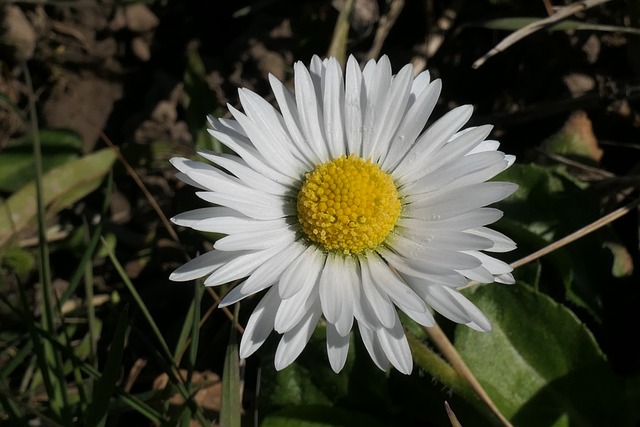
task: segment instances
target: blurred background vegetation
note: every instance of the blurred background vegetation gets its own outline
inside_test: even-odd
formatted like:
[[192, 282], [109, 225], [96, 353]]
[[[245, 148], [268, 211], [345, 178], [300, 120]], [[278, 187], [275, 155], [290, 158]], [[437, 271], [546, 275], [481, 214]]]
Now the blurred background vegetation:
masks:
[[[635, 0], [585, 1], [517, 0], [265, 0], [243, 1], [189, 0], [0, 0], [0, 425], [55, 425], [394, 426], [506, 425], [527, 426], [640, 426], [640, 351], [637, 345], [640, 296], [637, 204], [640, 167], [640, 4]], [[497, 226], [520, 245], [503, 259], [516, 264], [516, 286], [472, 286], [465, 292], [495, 323], [492, 334], [481, 334], [443, 320], [441, 327], [488, 397], [478, 397], [465, 385], [457, 387], [461, 375], [443, 361], [452, 360], [425, 331], [406, 321], [417, 364], [412, 376], [379, 372], [356, 339], [344, 371], [336, 376], [324, 356], [324, 332], [320, 328], [298, 362], [278, 374], [273, 370], [273, 342], [247, 361], [237, 360], [237, 338], [256, 298], [232, 312], [215, 308], [227, 288], [206, 289], [198, 284], [168, 282], [169, 273], [188, 259], [211, 248], [215, 236], [173, 228], [166, 218], [202, 204], [190, 189], [177, 182], [167, 159], [174, 156], [196, 157], [197, 148], [222, 149], [206, 132], [205, 115], [226, 116], [226, 103], [238, 106], [237, 87], [248, 87], [271, 101], [267, 74], [291, 84], [293, 62], [332, 52], [352, 54], [361, 62], [387, 54], [396, 70], [408, 62], [444, 81], [434, 118], [460, 104], [474, 104], [472, 125], [491, 123], [504, 151], [518, 156], [517, 164], [501, 177], [521, 184], [520, 190], [500, 206], [507, 213]], [[481, 64], [476, 62], [508, 35], [569, 9], [571, 13], [507, 45]], [[426, 369], [425, 353], [445, 363], [439, 374]], [[544, 251], [546, 246], [577, 231], [568, 245]], [[543, 248], [544, 257], [522, 258]], [[578, 231], [593, 223], [603, 228]]]

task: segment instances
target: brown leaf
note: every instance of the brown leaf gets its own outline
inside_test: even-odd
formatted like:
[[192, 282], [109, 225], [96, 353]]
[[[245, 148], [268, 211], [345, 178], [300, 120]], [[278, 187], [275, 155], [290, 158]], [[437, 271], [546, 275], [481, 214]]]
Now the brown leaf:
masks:
[[[206, 410], [220, 412], [221, 402], [222, 382], [217, 374], [207, 370], [203, 372], [193, 372], [192, 377], [192, 383], [195, 387], [199, 388], [195, 395], [194, 399], [198, 405]], [[166, 388], [169, 383], [169, 379], [167, 374], [163, 373], [154, 380], [153, 385], [153, 390], [161, 390]], [[181, 395], [176, 393], [169, 399], [169, 403], [173, 405], [183, 405], [184, 399]], [[180, 369], [180, 375], [183, 380], [186, 380], [188, 373], [186, 369]]]

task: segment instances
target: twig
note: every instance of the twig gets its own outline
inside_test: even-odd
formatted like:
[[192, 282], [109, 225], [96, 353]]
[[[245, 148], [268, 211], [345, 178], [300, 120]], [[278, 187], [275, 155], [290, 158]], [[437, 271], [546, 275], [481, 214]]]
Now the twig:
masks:
[[[414, 75], [418, 74], [427, 68], [427, 62], [435, 55], [442, 45], [446, 35], [453, 26], [458, 14], [461, 5], [459, 0], [454, 0], [447, 9], [445, 9], [440, 17], [435, 23], [435, 25], [430, 25], [424, 40], [416, 49], [417, 53], [411, 60], [413, 67]], [[427, 3], [428, 7], [432, 3]]]
[[346, 63], [346, 48], [350, 26], [350, 18], [354, 8], [355, 0], [346, 0], [336, 22], [330, 46], [328, 50], [327, 56], [335, 56], [343, 68]]
[[538, 149], [536, 149], [537, 152], [554, 161], [573, 167], [600, 177], [601, 178], [615, 178], [616, 175], [603, 169], [587, 165], [577, 161], [568, 158], [564, 156]]
[[125, 168], [127, 172], [136, 183], [145, 196], [145, 197], [156, 213], [159, 217], [165, 228], [174, 241], [179, 244], [180, 242], [179, 238], [172, 225], [154, 198], [148, 190], [137, 173], [124, 157], [120, 151], [106, 135], [102, 131], [100, 135], [103, 141], [111, 148], [118, 158], [120, 162]]
[[546, 11], [549, 16], [550, 16], [554, 13], [554, 9], [552, 4], [551, 4], [550, 0], [542, 0], [543, 3]]
[[[148, 190], [137, 173], [124, 157], [120, 151], [106, 135], [101, 132], [101, 137], [106, 144], [112, 149], [129, 174], [136, 183], [145, 196], [147, 200], [159, 217], [167, 231], [175, 242], [179, 244], [180, 243], [179, 238], [173, 226], [159, 206], [152, 194]], [[207, 290], [216, 302], [216, 306], [221, 300], [221, 299], [214, 290], [208, 287]], [[224, 306], [222, 309], [226, 316], [232, 321], [234, 320], [233, 314]], [[243, 332], [242, 328], [239, 328], [240, 333]]]
[[636, 199], [630, 203], [610, 213], [570, 234], [565, 237], [554, 242], [535, 252], [512, 263], [509, 265], [514, 269], [540, 258], [592, 232], [608, 224], [625, 215], [640, 205], [640, 199]]
[[472, 68], [477, 69], [493, 56], [503, 51], [508, 47], [531, 34], [549, 25], [564, 19], [576, 13], [605, 3], [612, 0], [583, 0], [574, 3], [559, 10], [555, 13], [547, 18], [542, 19], [529, 24], [514, 32], [505, 38], [486, 54], [473, 63]]
[[366, 56], [369, 59], [375, 59], [379, 57], [383, 45], [390, 31], [397, 19], [404, 6], [405, 2], [404, 0], [388, 0], [389, 5], [388, 12], [380, 18], [372, 46]]

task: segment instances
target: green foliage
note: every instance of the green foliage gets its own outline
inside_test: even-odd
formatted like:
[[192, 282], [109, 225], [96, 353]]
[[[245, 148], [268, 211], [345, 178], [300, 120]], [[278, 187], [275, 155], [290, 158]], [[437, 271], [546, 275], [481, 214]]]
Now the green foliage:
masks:
[[[46, 214], [50, 216], [86, 196], [97, 188], [111, 168], [115, 159], [115, 155], [110, 149], [104, 149], [75, 160], [72, 160], [45, 173], [42, 179], [43, 189], [43, 201], [47, 209]], [[14, 234], [33, 222], [37, 213], [37, 207], [35, 195], [35, 181], [31, 181], [12, 194], [8, 199], [0, 203], [0, 246], [7, 242]]]
[[[625, 425], [620, 418], [621, 400], [620, 385], [607, 364], [606, 360], [592, 334], [580, 320], [566, 307], [520, 283], [515, 286], [478, 286], [465, 293], [492, 321], [493, 329], [491, 333], [478, 333], [466, 327], [456, 327], [455, 345], [467, 364], [504, 414], [517, 426], [539, 426], [543, 425], [566, 426], [590, 426]], [[598, 384], [598, 393], [593, 393], [592, 384]]]
[[[0, 156], [0, 191], [15, 192], [28, 182], [34, 179], [33, 141], [30, 136], [15, 140], [2, 150], [2, 156]], [[78, 157], [81, 153], [82, 143], [80, 136], [69, 130], [50, 129], [41, 131], [39, 136], [43, 158], [43, 171], [48, 171]]]

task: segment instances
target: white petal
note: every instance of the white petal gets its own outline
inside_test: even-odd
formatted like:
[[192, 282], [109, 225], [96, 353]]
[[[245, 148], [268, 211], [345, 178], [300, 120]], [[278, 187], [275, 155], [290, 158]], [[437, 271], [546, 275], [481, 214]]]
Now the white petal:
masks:
[[350, 338], [350, 333], [345, 336], [340, 335], [332, 324], [328, 323], [326, 329], [326, 338], [327, 352], [330, 364], [334, 372], [338, 373], [341, 371], [345, 364], [348, 354]]
[[332, 158], [336, 158], [341, 156], [346, 153], [346, 148], [344, 136], [344, 97], [345, 97], [342, 71], [338, 62], [335, 58], [330, 58], [327, 65], [324, 83], [324, 125], [327, 141]]
[[470, 229], [465, 232], [471, 234], [484, 237], [491, 240], [493, 242], [493, 246], [485, 250], [492, 252], [507, 252], [516, 249], [516, 245], [515, 242], [503, 234], [497, 231], [484, 227]]
[[[381, 307], [374, 307], [364, 293], [363, 284], [365, 280], [369, 280], [370, 285], [375, 288], [370, 277], [370, 272], [365, 271], [364, 267], [362, 266], [357, 269], [358, 280], [359, 280], [358, 286], [354, 287], [354, 299], [353, 314], [357, 322], [372, 330], [377, 329], [381, 324], [379, 317], [379, 315], [383, 315], [386, 313], [381, 313], [382, 309]], [[385, 296], [392, 311], [392, 316], [395, 311], [395, 307], [391, 304], [386, 295]]]
[[474, 268], [482, 264], [473, 253], [473, 255], [438, 248], [434, 248], [420, 244], [397, 234], [392, 234], [387, 237], [386, 244], [396, 252], [408, 259], [432, 263], [436, 264], [443, 268], [460, 269], [467, 269]]
[[237, 252], [233, 253], [213, 250], [201, 255], [177, 268], [177, 269], [172, 272], [169, 278], [173, 281], [187, 281], [202, 277], [218, 269], [237, 257], [249, 253], [245, 251]]
[[492, 177], [496, 174], [506, 169], [507, 165], [502, 154], [498, 152], [487, 152], [459, 157], [452, 162], [426, 175], [415, 181], [403, 184], [400, 190], [403, 194], [418, 194], [434, 192], [440, 189], [443, 191], [461, 187], [466, 185], [483, 182]]
[[485, 125], [472, 128], [468, 128], [453, 137], [451, 141], [447, 142], [442, 148], [429, 159], [427, 168], [432, 171], [438, 169], [454, 160], [464, 156], [473, 148], [481, 143], [489, 134], [494, 127], [490, 125]]
[[464, 309], [471, 320], [472, 321], [466, 324], [477, 330], [488, 332], [492, 330], [491, 323], [483, 313], [472, 303], [465, 297], [460, 293], [456, 291], [451, 289], [446, 289], [464, 308]]
[[325, 262], [326, 256], [318, 249], [314, 246], [309, 246], [302, 255], [293, 262], [290, 265], [284, 272], [280, 280], [279, 287], [280, 297], [285, 300], [292, 297], [303, 289], [314, 285], [319, 277]]
[[509, 284], [507, 285], [515, 284], [515, 280], [514, 276], [510, 273], [506, 273], [502, 274], [496, 275], [494, 279], [496, 283]]
[[234, 193], [204, 192], [196, 192], [196, 195], [205, 201], [234, 209], [249, 217], [261, 220], [271, 220], [280, 218], [291, 215], [295, 213], [295, 209], [288, 201], [283, 199], [267, 198], [265, 194], [259, 194], [253, 190], [243, 189], [239, 186]]
[[[388, 296], [387, 292], [382, 290], [380, 286], [376, 286], [366, 259], [361, 259], [362, 270], [361, 268], [363, 295], [360, 297], [366, 297], [368, 303], [364, 307], [366, 308], [371, 307], [371, 311], [383, 326], [388, 327], [392, 327], [395, 320], [395, 309]], [[367, 314], [364, 312], [363, 316]], [[366, 323], [372, 323], [370, 321]]]
[[392, 171], [404, 157], [414, 144], [418, 136], [425, 126], [436, 104], [439, 97], [442, 85], [439, 79], [431, 83], [426, 90], [421, 93], [408, 111], [407, 111], [390, 144], [387, 155], [382, 162], [382, 169]]
[[437, 263], [431, 262], [428, 260], [415, 260], [407, 258], [392, 251], [387, 248], [382, 247], [378, 249], [378, 253], [385, 258], [386, 262], [391, 266], [402, 273], [417, 277], [421, 277], [427, 281], [433, 275], [437, 276], [442, 275], [442, 276], [450, 274], [454, 271], [450, 268], [441, 266]]
[[489, 270], [493, 275], [497, 275], [509, 273], [514, 269], [504, 262], [478, 251], [469, 251], [467, 253], [476, 258], [482, 262], [482, 266]]
[[492, 140], [485, 140], [483, 142], [468, 153], [469, 155], [481, 152], [494, 151], [495, 151], [499, 148], [500, 144], [498, 141]]
[[418, 312], [410, 310], [403, 310], [405, 314], [417, 323], [423, 326], [430, 327], [435, 326], [435, 320], [433, 316], [429, 310], [422, 312]]
[[[295, 160], [290, 151], [285, 151], [280, 144], [274, 141], [276, 137], [271, 135], [271, 132], [265, 127], [263, 119], [261, 124], [256, 123], [250, 118], [232, 106], [228, 105], [229, 110], [240, 124], [257, 150], [271, 167], [294, 179], [300, 176], [302, 165]], [[251, 104], [243, 94], [250, 93], [246, 90], [241, 89], [239, 92], [240, 98], [246, 110]], [[254, 116], [260, 116], [262, 119], [262, 115], [254, 111]], [[261, 114], [267, 114], [263, 110]]]
[[292, 226], [278, 227], [280, 228], [262, 230], [262, 229], [233, 234], [222, 238], [216, 241], [214, 245], [214, 249], [226, 251], [249, 250], [261, 250], [287, 242], [292, 243], [296, 240], [296, 227]]
[[276, 283], [285, 268], [301, 254], [304, 249], [304, 245], [296, 242], [285, 249], [258, 267], [247, 280], [234, 288], [226, 295], [220, 303], [219, 307], [228, 306], [250, 295], [252, 295]]
[[219, 217], [236, 217], [249, 220], [256, 222], [263, 222], [254, 220], [239, 214], [235, 211], [231, 209], [223, 207], [209, 207], [205, 208], [201, 208], [181, 213], [170, 219], [176, 225], [187, 227], [192, 227], [196, 224], [204, 220], [213, 219]]
[[230, 252], [221, 252], [232, 254], [240, 254], [212, 273], [205, 281], [205, 285], [211, 286], [215, 286], [248, 276], [261, 265], [269, 259], [290, 245], [290, 243], [285, 243], [262, 251], [245, 253], [248, 251]]
[[370, 253], [366, 255], [367, 265], [370, 270], [373, 281], [380, 291], [386, 292], [393, 302], [401, 308], [419, 312], [426, 312], [427, 308], [421, 298], [394, 272], [388, 266], [377, 254]]
[[255, 286], [251, 287], [247, 286], [247, 282], [246, 280], [236, 286], [223, 297], [218, 306], [220, 308], [226, 307], [235, 303], [247, 297], [263, 290], [273, 285], [273, 282], [270, 283], [266, 282], [260, 282], [261, 286], [257, 287]]
[[257, 305], [248, 321], [241, 339], [239, 354], [241, 358], [247, 358], [257, 350], [267, 339], [273, 329], [274, 319], [279, 302], [279, 298], [276, 290], [272, 288], [265, 295]]
[[321, 125], [324, 121], [320, 104], [316, 96], [316, 89], [309, 73], [302, 63], [298, 62], [294, 66], [295, 94], [296, 101], [301, 128], [303, 134], [318, 158], [322, 161], [329, 161], [329, 154], [324, 134], [324, 130]]
[[473, 106], [465, 105], [456, 108], [450, 111], [428, 128], [418, 139], [415, 144], [402, 160], [392, 174], [395, 179], [406, 181], [413, 181], [415, 174], [424, 175], [425, 172], [430, 172], [424, 166], [428, 158], [440, 149], [470, 118], [473, 110]]
[[431, 307], [442, 315], [457, 323], [466, 324], [473, 321], [463, 304], [456, 298], [452, 295], [458, 292], [447, 287], [435, 285], [434, 285], [421, 288], [423, 298]]
[[423, 71], [414, 78], [411, 86], [411, 90], [408, 104], [406, 109], [409, 109], [430, 83], [430, 74], [428, 70]]
[[207, 130], [211, 135], [237, 154], [252, 168], [261, 174], [276, 182], [289, 186], [293, 184], [296, 180], [272, 168], [258, 151], [252, 144], [247, 137], [235, 132], [231, 131], [221, 124], [221, 121], [209, 115], [208, 120], [213, 129]]
[[376, 332], [382, 349], [393, 366], [402, 373], [409, 375], [412, 371], [413, 361], [410, 349], [400, 320], [397, 317], [395, 324], [391, 329], [383, 328], [379, 328]]
[[194, 215], [204, 215], [209, 213], [210, 217], [199, 220], [194, 219], [185, 219], [180, 215], [171, 219], [177, 224], [187, 226], [195, 230], [227, 234], [231, 234], [249, 232], [260, 230], [267, 230], [280, 229], [287, 226], [287, 222], [286, 218], [280, 218], [272, 220], [259, 220], [247, 217], [232, 209], [225, 207], [200, 208], [196, 211], [202, 210], [203, 212], [198, 212]]
[[335, 324], [340, 317], [343, 306], [343, 294], [344, 282], [342, 265], [340, 256], [333, 253], [329, 253], [320, 277], [319, 290], [320, 299], [323, 313], [327, 321]]
[[294, 97], [286, 87], [279, 81], [273, 75], [269, 74], [269, 79], [272, 89], [281, 111], [287, 130], [292, 141], [309, 164], [317, 164], [321, 163], [320, 159], [314, 150], [310, 146], [314, 141], [307, 141], [302, 133], [297, 108]]
[[373, 73], [367, 72], [367, 67], [363, 73], [364, 83], [366, 90], [367, 102], [363, 117], [363, 137], [362, 141], [363, 147], [362, 157], [366, 159], [371, 158], [375, 160], [379, 159], [380, 154], [377, 150], [376, 142], [373, 138], [377, 128], [386, 124], [379, 122], [390, 85], [392, 72], [389, 60], [387, 56], [383, 55], [376, 65]]
[[462, 274], [469, 279], [475, 281], [482, 283], [490, 283], [494, 281], [494, 277], [487, 269], [482, 266], [480, 266], [472, 269], [460, 270], [457, 271]]
[[373, 361], [382, 371], [389, 371], [389, 361], [381, 346], [377, 335], [375, 331], [367, 328], [362, 324], [358, 323], [361, 338], [369, 354]]
[[440, 249], [453, 251], [470, 250], [485, 250], [493, 246], [494, 242], [487, 237], [459, 231], [449, 230], [426, 230], [403, 228], [397, 227], [395, 233], [402, 236], [427, 246]]
[[371, 157], [375, 160], [386, 157], [391, 141], [392, 137], [403, 119], [410, 92], [412, 77], [412, 65], [408, 64], [400, 70], [398, 74], [393, 77], [388, 92], [382, 100], [382, 104], [379, 109], [378, 116], [376, 120], [377, 125], [374, 129], [371, 136]]
[[347, 140], [348, 150], [348, 154], [362, 155], [362, 128], [363, 112], [366, 107], [366, 91], [362, 79], [362, 73], [357, 62], [353, 56], [350, 56], [347, 62], [345, 84], [345, 129]]
[[303, 288], [297, 293], [290, 298], [283, 300], [277, 312], [274, 325], [274, 329], [279, 333], [283, 333], [287, 332], [297, 325], [318, 299], [318, 280]]
[[276, 351], [274, 363], [276, 370], [282, 370], [293, 362], [300, 354], [308, 342], [319, 320], [322, 311], [319, 303], [315, 303], [299, 323], [292, 329], [284, 334], [280, 341]]
[[476, 184], [435, 195], [407, 197], [407, 204], [405, 207], [404, 215], [408, 217], [421, 218], [432, 218], [437, 219], [446, 218], [464, 213], [496, 202], [502, 200], [510, 195], [517, 190], [518, 186], [512, 183], [500, 182], [485, 182], [487, 183]]
[[424, 229], [424, 231], [431, 230], [437, 231], [440, 230], [458, 230], [463, 231], [475, 227], [491, 224], [501, 218], [503, 214], [500, 210], [493, 208], [481, 208], [446, 218], [431, 217], [429, 218], [413, 218], [401, 216], [397, 225], [411, 229]]
[[225, 153], [219, 154], [202, 150], [197, 152], [202, 156], [226, 169], [237, 177], [245, 184], [257, 190], [271, 194], [281, 196], [287, 195], [291, 192], [290, 188], [274, 181], [250, 168], [241, 158], [231, 155]]
[[336, 329], [338, 333], [344, 336], [348, 335], [353, 324], [354, 312], [354, 298], [355, 294], [354, 290], [360, 287], [360, 277], [356, 272], [356, 268], [360, 268], [352, 257], [341, 258], [341, 264], [340, 269], [343, 282], [339, 285], [341, 288], [341, 310], [338, 318], [335, 324]]

